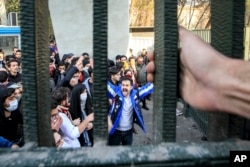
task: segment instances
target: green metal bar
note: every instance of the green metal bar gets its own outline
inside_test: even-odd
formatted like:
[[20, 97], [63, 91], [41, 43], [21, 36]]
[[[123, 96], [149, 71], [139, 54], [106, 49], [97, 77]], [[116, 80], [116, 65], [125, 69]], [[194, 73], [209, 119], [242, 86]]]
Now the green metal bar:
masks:
[[[240, 2], [233, 1], [233, 8], [232, 13], [233, 11], [233, 16], [232, 21], [233, 19], [232, 28], [232, 47], [231, 54], [233, 58], [242, 59], [244, 59], [244, 39], [245, 19], [245, 1], [238, 1]], [[237, 138], [241, 137], [241, 139], [244, 135], [243, 132], [244, 134], [243, 128], [244, 130], [244, 121], [245, 119], [239, 116], [231, 115], [229, 117], [229, 137], [232, 138]]]
[[154, 120], [153, 126], [154, 134], [154, 139], [156, 143], [163, 142], [171, 142], [175, 141], [176, 133], [176, 115], [177, 89], [177, 72], [178, 66], [177, 45], [178, 41], [177, 34], [177, 1], [165, 0], [155, 0], [155, 51], [156, 55], [155, 57], [156, 65], [155, 82], [154, 103], [154, 112], [153, 116]]
[[94, 29], [93, 34], [94, 32], [93, 39], [93, 45], [94, 51], [93, 49], [94, 61], [94, 97], [93, 95], [95, 117], [94, 128], [94, 136], [95, 142], [99, 140], [107, 140], [107, 113], [108, 109], [107, 88], [107, 53], [108, 53], [107, 49], [108, 27], [108, 0], [93, 0], [93, 14], [94, 20], [93, 25]]
[[[245, 5], [245, 1], [238, 2], [232, 1], [226, 1], [212, 0], [211, 7], [211, 13], [212, 11], [211, 20], [212, 27], [211, 32], [211, 44], [218, 50], [228, 56], [235, 58], [243, 58], [243, 40]], [[209, 122], [208, 139], [217, 141], [219, 140], [223, 140], [230, 137], [241, 137], [241, 133], [243, 128], [243, 119], [234, 115], [211, 113], [209, 116]]]
[[50, 146], [52, 142], [52, 135], [50, 135], [50, 129], [49, 98], [49, 82], [48, 63], [49, 65], [48, 56], [48, 45], [47, 47], [48, 39], [48, 7], [47, 0], [21, 0], [20, 3], [21, 35], [22, 51], [22, 64], [23, 72], [22, 81], [24, 89], [23, 100], [23, 108], [24, 126], [25, 142], [34, 142], [41, 146]]

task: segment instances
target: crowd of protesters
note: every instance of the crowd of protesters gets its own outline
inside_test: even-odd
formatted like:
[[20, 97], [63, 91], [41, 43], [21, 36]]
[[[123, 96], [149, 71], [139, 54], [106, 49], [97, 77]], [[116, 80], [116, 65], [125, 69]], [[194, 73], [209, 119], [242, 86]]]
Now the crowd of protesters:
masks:
[[[56, 147], [60, 147], [65, 148], [69, 147], [73, 148], [86, 147], [90, 147], [94, 145], [93, 127], [94, 127], [93, 89], [93, 60], [87, 52], [82, 53], [82, 55], [75, 55], [72, 53], [63, 54], [61, 57], [54, 39], [49, 42], [49, 67], [51, 100], [50, 98], [51, 106], [50, 112], [51, 118], [51, 128], [54, 139], [52, 144]], [[142, 109], [149, 110], [146, 104], [146, 99], [150, 100], [150, 95], [153, 90], [153, 84], [147, 82], [147, 73], [146, 66], [148, 62], [145, 49], [143, 49], [140, 55], [136, 56], [132, 55], [127, 56], [123, 55], [117, 55], [115, 62], [109, 59], [107, 63], [108, 70], [107, 79], [107, 93], [109, 100], [109, 113], [107, 114], [108, 120], [107, 122], [109, 131], [108, 145], [132, 145], [132, 133], [137, 133], [133, 126], [136, 122], [145, 132], [145, 128], [142, 115], [140, 102], [142, 102]], [[21, 52], [20, 48], [14, 47], [12, 55], [5, 55], [3, 50], [0, 50], [0, 147], [9, 147], [13, 148], [22, 147], [25, 142], [23, 135], [22, 98], [23, 89], [21, 79], [22, 75]], [[120, 137], [118, 135], [124, 131], [127, 135]], [[114, 107], [118, 105], [118, 107], [115, 112]], [[119, 98], [121, 103], [117, 103]]]

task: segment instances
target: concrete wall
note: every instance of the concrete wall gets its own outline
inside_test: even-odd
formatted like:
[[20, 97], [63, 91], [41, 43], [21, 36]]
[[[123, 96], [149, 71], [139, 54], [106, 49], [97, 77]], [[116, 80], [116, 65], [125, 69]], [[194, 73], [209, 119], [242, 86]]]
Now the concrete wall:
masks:
[[[73, 53], [80, 56], [84, 52], [88, 52], [92, 57], [93, 53], [93, 0], [53, 0], [49, 0], [49, 7], [53, 26], [57, 44], [59, 49], [60, 57], [65, 53]], [[112, 59], [118, 54], [126, 54], [128, 49], [129, 35], [129, 0], [109, 0], [108, 3], [108, 56]]]

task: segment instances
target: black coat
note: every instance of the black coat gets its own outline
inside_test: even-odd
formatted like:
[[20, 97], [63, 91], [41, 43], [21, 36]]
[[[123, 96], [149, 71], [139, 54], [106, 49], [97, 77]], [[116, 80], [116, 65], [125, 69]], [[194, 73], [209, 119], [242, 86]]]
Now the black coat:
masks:
[[[86, 89], [85, 85], [84, 85], [80, 83], [76, 85], [75, 85], [73, 89], [72, 89], [70, 101], [70, 105], [69, 109], [71, 116], [73, 120], [79, 118], [80, 118], [82, 122], [82, 114], [81, 107], [80, 94], [84, 91], [82, 90]], [[85, 109], [86, 115], [88, 115], [93, 112], [93, 107], [91, 98], [89, 94], [87, 92], [87, 100], [85, 105]], [[89, 137], [92, 144], [93, 146], [93, 129], [89, 130], [88, 131]], [[81, 146], [84, 146], [84, 142], [83, 135], [80, 135], [79, 139]]]

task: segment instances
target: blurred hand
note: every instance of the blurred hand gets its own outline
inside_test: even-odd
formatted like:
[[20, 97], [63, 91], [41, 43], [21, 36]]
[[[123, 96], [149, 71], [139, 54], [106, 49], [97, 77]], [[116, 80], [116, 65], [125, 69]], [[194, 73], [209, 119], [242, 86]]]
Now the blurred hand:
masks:
[[92, 113], [90, 114], [85, 118], [89, 121], [87, 122], [90, 122], [94, 121], [94, 113]]
[[87, 124], [87, 128], [85, 129], [89, 130], [93, 128], [93, 124], [94, 123], [90, 122]]
[[78, 126], [79, 125], [81, 121], [80, 118], [78, 118], [72, 121], [73, 125]]
[[58, 115], [57, 119], [52, 120], [51, 123], [51, 129], [57, 131], [58, 132], [60, 128], [62, 122], [62, 118]]
[[16, 144], [14, 144], [10, 147], [13, 149], [19, 148], [20, 147]]

